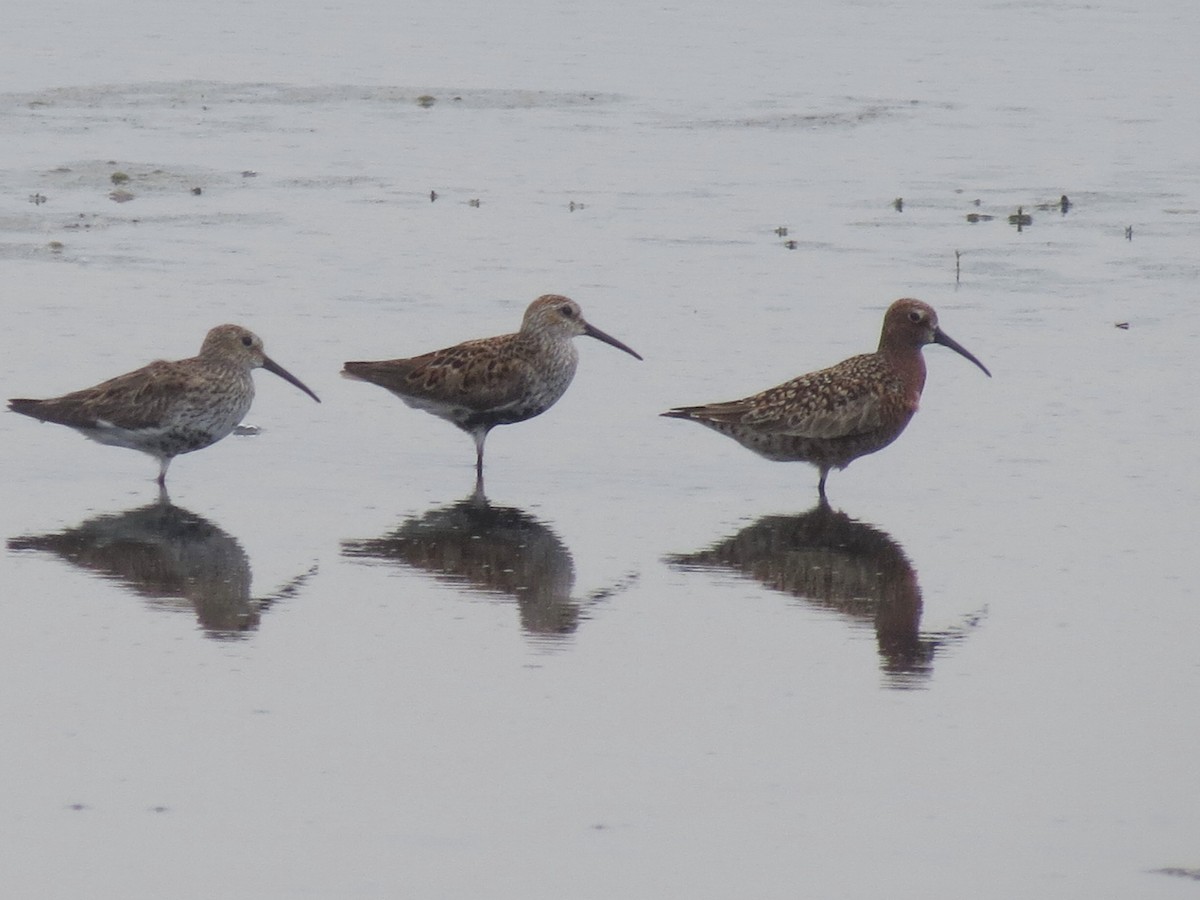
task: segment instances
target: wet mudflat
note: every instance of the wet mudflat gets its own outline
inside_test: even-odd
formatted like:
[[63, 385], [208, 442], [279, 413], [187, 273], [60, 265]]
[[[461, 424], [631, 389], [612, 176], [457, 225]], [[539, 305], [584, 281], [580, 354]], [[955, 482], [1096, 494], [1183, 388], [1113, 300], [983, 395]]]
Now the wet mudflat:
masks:
[[[6, 293], [0, 372], [5, 397], [54, 396], [161, 358], [192, 356], [213, 324], [245, 324], [323, 403], [262, 372], [248, 433], [173, 462], [168, 506], [157, 502], [154, 460], [11, 414], [1, 415], [0, 704], [6, 726], [0, 863], [13, 893], [28, 896], [382, 897], [1188, 896], [1200, 867], [1194, 712], [1200, 697], [1196, 592], [1189, 575], [1200, 497], [1191, 469], [1197, 444], [1197, 121], [1183, 91], [1196, 15], [1189, 5], [970, 4], [952, 12], [887, 5], [638, 11], [547, 2], [522, 14], [405, 13], [363, 0], [267, 27], [266, 10], [213, 2], [179, 13], [23, 9], [3, 38], [0, 257]], [[830, 509], [817, 507], [815, 469], [761, 460], [722, 436], [657, 414], [671, 407], [740, 397], [875, 347], [883, 310], [898, 296], [919, 296], [995, 376], [935, 345], [921, 410], [896, 444], [829, 476]], [[338, 377], [343, 360], [401, 357], [515, 329], [531, 299], [560, 292], [646, 358], [640, 363], [584, 337], [576, 382], [548, 413], [488, 438], [486, 503], [472, 499], [474, 451], [470, 437], [377, 389]]]

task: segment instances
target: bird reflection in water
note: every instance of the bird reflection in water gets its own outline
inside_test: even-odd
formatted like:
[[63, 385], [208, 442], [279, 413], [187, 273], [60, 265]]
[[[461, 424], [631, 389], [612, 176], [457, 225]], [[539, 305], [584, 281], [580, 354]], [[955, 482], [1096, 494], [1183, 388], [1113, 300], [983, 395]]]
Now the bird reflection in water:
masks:
[[[571, 598], [576, 573], [570, 553], [552, 529], [520, 509], [491, 505], [479, 489], [469, 498], [408, 519], [390, 533], [377, 539], [343, 541], [342, 550], [344, 556], [393, 562], [432, 574], [439, 580], [474, 591], [511, 597], [518, 605], [522, 627], [529, 636], [554, 640], [574, 633], [582, 615], [582, 603]], [[587, 604], [612, 592], [600, 592], [584, 600]]]
[[751, 577], [767, 587], [873, 625], [887, 685], [898, 688], [921, 687], [931, 674], [934, 656], [942, 645], [962, 639], [983, 615], [970, 615], [961, 625], [939, 632], [921, 631], [922, 598], [916, 572], [900, 545], [882, 530], [859, 522], [823, 503], [803, 515], [768, 515], [718, 544], [697, 553], [667, 557], [668, 564], [684, 569], [724, 570]]
[[61, 532], [13, 538], [8, 541], [9, 550], [50, 552], [85, 570], [108, 579], [149, 600], [154, 607], [193, 610], [206, 635], [215, 639], [234, 639], [258, 628], [262, 613], [276, 602], [295, 595], [315, 567], [263, 599], [251, 597], [251, 570], [248, 557], [237, 540], [205, 518], [171, 503], [164, 491], [157, 502], [125, 512], [98, 516]]

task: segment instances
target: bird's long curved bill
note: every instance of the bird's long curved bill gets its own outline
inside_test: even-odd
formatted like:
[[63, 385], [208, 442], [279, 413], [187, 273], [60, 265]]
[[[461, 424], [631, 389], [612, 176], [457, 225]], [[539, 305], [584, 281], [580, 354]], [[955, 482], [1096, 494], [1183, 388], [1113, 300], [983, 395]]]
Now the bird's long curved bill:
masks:
[[975, 364], [989, 377], [991, 377], [989, 370], [972, 354], [938, 328], [934, 333], [934, 342], [949, 348]]
[[586, 335], [606, 343], [629, 354], [639, 360], [644, 359], [639, 354], [623, 343], [600, 330], [589, 324], [584, 323], [584, 332]]
[[321, 401], [313, 391], [312, 391], [297, 378], [285, 369], [276, 363], [268, 357], [264, 356], [262, 367], [292, 384], [310, 396], [317, 402]]

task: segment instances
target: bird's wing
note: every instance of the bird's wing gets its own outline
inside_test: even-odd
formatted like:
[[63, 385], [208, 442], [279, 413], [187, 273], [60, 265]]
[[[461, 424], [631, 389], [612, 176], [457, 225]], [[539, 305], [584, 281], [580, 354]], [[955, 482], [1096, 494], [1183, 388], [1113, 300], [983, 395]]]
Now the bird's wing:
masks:
[[889, 393], [899, 389], [874, 365], [872, 355], [853, 358], [830, 368], [803, 375], [755, 395], [739, 400], [681, 409], [682, 417], [724, 425], [733, 425], [769, 434], [825, 439], [848, 437], [881, 427], [885, 400]]
[[419, 405], [423, 402], [452, 405], [478, 412], [495, 411], [518, 403], [526, 397], [533, 380], [530, 364], [497, 337], [463, 343], [412, 358], [372, 362], [346, 362], [343, 370], [352, 377], [382, 386], [406, 400]]
[[132, 372], [113, 378], [89, 388], [46, 400], [13, 400], [10, 404], [14, 410], [41, 420], [77, 428], [101, 428], [107, 425], [132, 430], [161, 426], [172, 405], [186, 392], [195, 388], [194, 376], [176, 362], [159, 360]]

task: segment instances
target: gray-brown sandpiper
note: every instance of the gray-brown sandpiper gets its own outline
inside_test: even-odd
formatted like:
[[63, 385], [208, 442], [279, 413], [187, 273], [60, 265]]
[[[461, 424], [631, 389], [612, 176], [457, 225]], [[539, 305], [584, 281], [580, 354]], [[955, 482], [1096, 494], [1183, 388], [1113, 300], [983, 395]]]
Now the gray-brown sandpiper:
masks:
[[68, 426], [100, 443], [137, 450], [155, 457], [161, 464], [157, 484], [164, 486], [168, 467], [175, 456], [205, 448], [229, 435], [249, 411], [255, 392], [251, 371], [261, 367], [288, 381], [319, 402], [313, 391], [265, 355], [261, 339], [241, 326], [226, 324], [210, 329], [197, 356], [177, 361], [160, 360], [94, 386], [51, 399], [11, 399], [9, 409], [40, 420]]
[[562, 397], [574, 377], [579, 357], [571, 339], [584, 334], [609, 344], [641, 360], [641, 356], [624, 344], [586, 322], [577, 303], [562, 295], [543, 295], [528, 306], [519, 332], [465, 342], [415, 357], [371, 362], [345, 362], [343, 376], [383, 386], [410, 406], [436, 415], [470, 434], [475, 441], [477, 486], [482, 483], [484, 446], [488, 433], [496, 426], [521, 422], [543, 413]]

